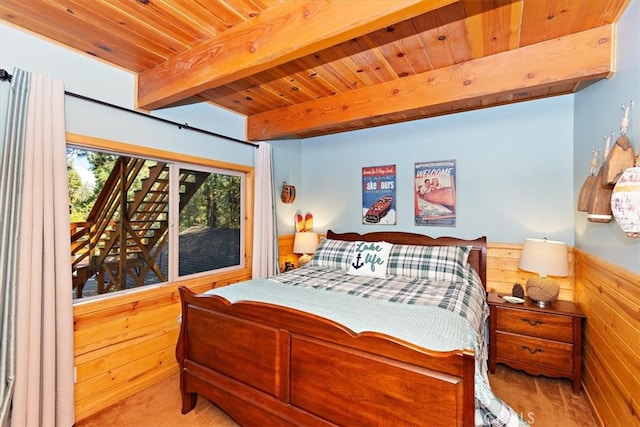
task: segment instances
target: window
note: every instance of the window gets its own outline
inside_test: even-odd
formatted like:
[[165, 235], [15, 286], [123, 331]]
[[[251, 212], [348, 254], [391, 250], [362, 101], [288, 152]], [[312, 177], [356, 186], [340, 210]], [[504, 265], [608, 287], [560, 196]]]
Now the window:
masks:
[[179, 168], [179, 224], [178, 228], [179, 248], [178, 266], [179, 276], [185, 276], [240, 265], [240, 231], [241, 207], [240, 202], [241, 176], [219, 171], [196, 170]]
[[68, 162], [73, 293], [75, 299], [201, 276], [244, 266], [244, 204], [247, 168], [230, 166], [220, 167], [214, 162], [201, 159], [198, 163], [193, 163], [119, 153], [68, 145]]

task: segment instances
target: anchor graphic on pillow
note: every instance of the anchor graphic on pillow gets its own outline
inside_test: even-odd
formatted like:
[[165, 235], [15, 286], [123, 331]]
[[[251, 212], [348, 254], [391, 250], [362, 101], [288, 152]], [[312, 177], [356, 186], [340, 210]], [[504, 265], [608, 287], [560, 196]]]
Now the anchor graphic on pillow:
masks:
[[356, 262], [351, 265], [356, 269], [358, 269], [365, 265], [365, 264], [360, 262], [362, 254], [360, 253], [358, 253], [356, 258]]

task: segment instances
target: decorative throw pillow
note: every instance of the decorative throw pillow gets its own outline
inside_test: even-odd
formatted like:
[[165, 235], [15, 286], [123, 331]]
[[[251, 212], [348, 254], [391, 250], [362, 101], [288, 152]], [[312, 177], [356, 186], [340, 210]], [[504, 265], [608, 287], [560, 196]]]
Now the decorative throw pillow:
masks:
[[389, 258], [387, 274], [438, 281], [453, 282], [464, 278], [469, 254], [471, 250], [471, 246], [436, 246], [402, 245], [393, 245]]
[[387, 242], [372, 242], [356, 241], [353, 256], [349, 269], [349, 274], [363, 276], [384, 277], [386, 276], [389, 254], [393, 245]]
[[353, 254], [355, 243], [351, 241], [345, 241], [323, 238], [320, 242], [313, 256], [307, 265], [327, 268], [348, 270]]

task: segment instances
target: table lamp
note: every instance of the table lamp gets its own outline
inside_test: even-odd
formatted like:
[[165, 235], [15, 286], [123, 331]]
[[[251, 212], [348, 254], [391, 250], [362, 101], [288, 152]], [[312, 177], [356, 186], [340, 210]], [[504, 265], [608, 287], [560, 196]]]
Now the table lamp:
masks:
[[526, 286], [527, 294], [539, 307], [549, 307], [555, 299], [556, 301], [559, 291], [559, 286], [555, 280], [547, 277], [547, 275], [558, 276], [568, 276], [567, 246], [565, 242], [553, 241], [546, 239], [537, 239], [527, 238], [524, 242], [519, 263], [519, 268], [531, 272], [538, 273], [538, 276], [534, 276], [528, 279]]
[[318, 234], [314, 232], [295, 232], [293, 251], [295, 253], [302, 254], [298, 261], [298, 266], [301, 267], [307, 264], [311, 258], [310, 254], [314, 253], [318, 245]]

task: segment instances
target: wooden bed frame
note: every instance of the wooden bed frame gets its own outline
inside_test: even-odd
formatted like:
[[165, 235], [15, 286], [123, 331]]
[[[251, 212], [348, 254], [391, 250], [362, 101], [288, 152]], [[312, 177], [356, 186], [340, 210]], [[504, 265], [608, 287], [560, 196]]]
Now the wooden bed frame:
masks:
[[[182, 320], [176, 353], [180, 368], [180, 385], [182, 396], [182, 413], [187, 413], [195, 407], [198, 395], [206, 397], [241, 425], [399, 425], [470, 426], [474, 425], [474, 354], [468, 350], [436, 352], [375, 332], [354, 333], [338, 323], [294, 309], [256, 302], [240, 302], [232, 304], [220, 296], [196, 294], [181, 286]], [[433, 238], [417, 234], [400, 232], [348, 233], [340, 234], [329, 231], [326, 236], [331, 239], [376, 241], [437, 246], [472, 245], [473, 249], [469, 259], [486, 286], [486, 237], [466, 240], [449, 237]]]

